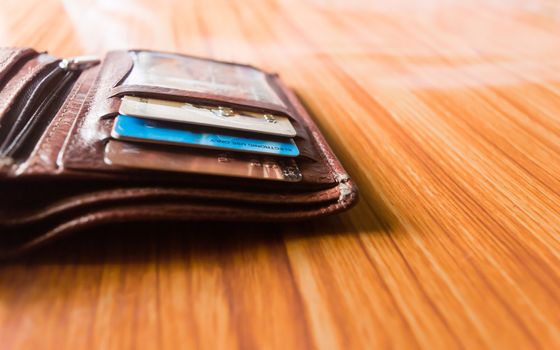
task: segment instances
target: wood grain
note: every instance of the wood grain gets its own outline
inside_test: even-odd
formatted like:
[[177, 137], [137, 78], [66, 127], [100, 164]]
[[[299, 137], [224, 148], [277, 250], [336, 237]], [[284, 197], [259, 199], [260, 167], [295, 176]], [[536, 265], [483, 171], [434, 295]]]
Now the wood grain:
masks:
[[367, 1], [317, 0], [82, 1], [1, 0], [0, 41], [1, 45], [28, 45], [64, 56], [135, 47], [175, 51], [249, 63], [280, 73], [304, 100], [339, 157], [361, 188], [361, 203], [348, 213], [312, 222], [282, 225], [248, 224], [158, 224], [103, 227], [61, 241], [27, 258], [0, 265], [0, 347], [8, 349], [249, 348], [386, 348], [551, 349], [560, 347], [560, 20], [560, 5], [555, 1]]

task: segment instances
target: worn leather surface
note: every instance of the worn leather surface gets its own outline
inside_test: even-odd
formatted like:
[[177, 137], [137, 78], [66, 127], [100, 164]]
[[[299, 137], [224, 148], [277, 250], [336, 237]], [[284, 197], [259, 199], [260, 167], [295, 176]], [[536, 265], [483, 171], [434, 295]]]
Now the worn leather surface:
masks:
[[98, 66], [84, 72], [77, 81], [68, 96], [68, 97], [46, 130], [42, 138], [38, 142], [28, 160], [19, 166], [19, 174], [37, 174], [54, 173], [63, 169], [56, 166], [56, 160], [68, 133], [72, 126], [88, 92], [89, 92], [94, 81], [94, 78], [99, 70]]
[[[108, 165], [103, 161], [103, 149], [119, 107], [121, 93], [158, 97], [172, 95], [174, 99], [191, 101], [194, 95], [153, 87], [127, 86], [125, 90], [119, 86], [133, 66], [127, 51], [116, 51], [108, 54], [101, 64], [83, 71], [27, 158], [11, 162], [0, 160], [0, 190], [4, 196], [0, 209], [0, 256], [13, 255], [86, 227], [120, 221], [151, 220], [211, 220], [278, 221], [307, 219], [335, 213], [351, 207], [357, 199], [356, 187], [330, 148], [314, 122], [295, 96], [281, 81], [277, 75], [268, 74], [266, 78], [288, 108], [281, 111], [292, 118], [298, 132], [296, 142], [302, 155], [296, 160], [304, 176], [301, 183], [284, 183], [195, 175], [181, 175], [159, 172], [141, 172]], [[0, 128], [9, 127], [1, 124], [1, 119], [33, 79], [35, 72], [55, 58], [26, 49], [2, 49], [0, 53], [0, 78], [9, 77], [0, 93]], [[262, 106], [244, 101], [230, 101], [210, 95], [199, 96], [194, 98], [232, 106], [248, 104], [248, 108], [269, 110], [272, 106]]]

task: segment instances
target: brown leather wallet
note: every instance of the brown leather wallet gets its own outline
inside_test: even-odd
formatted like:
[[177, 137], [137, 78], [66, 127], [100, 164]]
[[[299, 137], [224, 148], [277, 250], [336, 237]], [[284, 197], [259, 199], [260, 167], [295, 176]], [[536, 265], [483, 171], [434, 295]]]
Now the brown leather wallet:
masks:
[[[10, 256], [39, 245], [56, 237], [84, 228], [106, 223], [147, 220], [283, 221], [305, 219], [336, 213], [351, 207], [358, 200], [356, 187], [335, 156], [317, 127], [296, 97], [281, 81], [278, 75], [266, 73], [249, 66], [169, 53], [171, 66], [184, 58], [195, 60], [188, 68], [196, 75], [200, 69], [206, 71], [218, 63], [228, 81], [238, 82], [239, 67], [261, 74], [265, 83], [277, 97], [277, 101], [247, 96], [241, 89], [228, 91], [208, 85], [187, 89], [151, 84], [124, 84], [136, 64], [132, 55], [154, 51], [137, 50], [109, 52], [102, 61], [91, 59], [64, 60], [27, 48], [0, 49], [0, 220], [0, 256]], [[287, 182], [128, 168], [108, 164], [104, 159], [105, 146], [111, 138], [111, 130], [124, 95], [237, 108], [250, 111], [280, 114], [288, 117], [297, 133], [294, 140], [301, 154], [295, 159], [303, 178], [298, 182]]]

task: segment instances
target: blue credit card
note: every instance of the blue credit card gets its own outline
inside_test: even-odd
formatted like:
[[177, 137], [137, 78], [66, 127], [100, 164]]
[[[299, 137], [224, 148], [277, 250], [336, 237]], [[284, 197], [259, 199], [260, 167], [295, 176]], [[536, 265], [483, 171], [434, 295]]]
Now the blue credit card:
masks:
[[124, 115], [119, 115], [116, 119], [112, 132], [112, 136], [117, 139], [183, 145], [194, 147], [206, 148], [265, 154], [280, 156], [295, 157], [299, 155], [299, 150], [292, 139], [264, 136], [255, 136], [226, 131], [222, 132], [194, 126], [156, 121]]

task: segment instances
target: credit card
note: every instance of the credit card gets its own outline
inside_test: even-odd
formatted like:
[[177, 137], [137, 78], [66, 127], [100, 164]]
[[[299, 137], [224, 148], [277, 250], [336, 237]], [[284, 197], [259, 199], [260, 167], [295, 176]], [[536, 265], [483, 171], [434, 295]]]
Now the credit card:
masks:
[[294, 182], [301, 181], [302, 175], [295, 161], [289, 158], [275, 158], [264, 156], [241, 154], [235, 154], [230, 152], [202, 150], [190, 150], [182, 148], [134, 143], [110, 140], [105, 147], [104, 159], [107, 164], [140, 169], [178, 172], [247, 178]]
[[248, 136], [234, 131], [227, 132], [223, 130], [213, 130], [196, 126], [189, 126], [182, 124], [156, 121], [125, 115], [120, 115], [116, 118], [111, 135], [117, 139], [180, 145], [192, 147], [227, 150], [290, 157], [295, 157], [299, 155], [299, 151], [293, 140], [270, 136], [252, 135]]
[[268, 113], [260, 113], [245, 111], [240, 111], [225, 107], [201, 105], [195, 105], [187, 103], [129, 96], [122, 97], [119, 113], [125, 115], [142, 117], [152, 119], [185, 123], [199, 125], [245, 131], [288, 137], [292, 137], [296, 136], [296, 132], [290, 121], [287, 117]]

